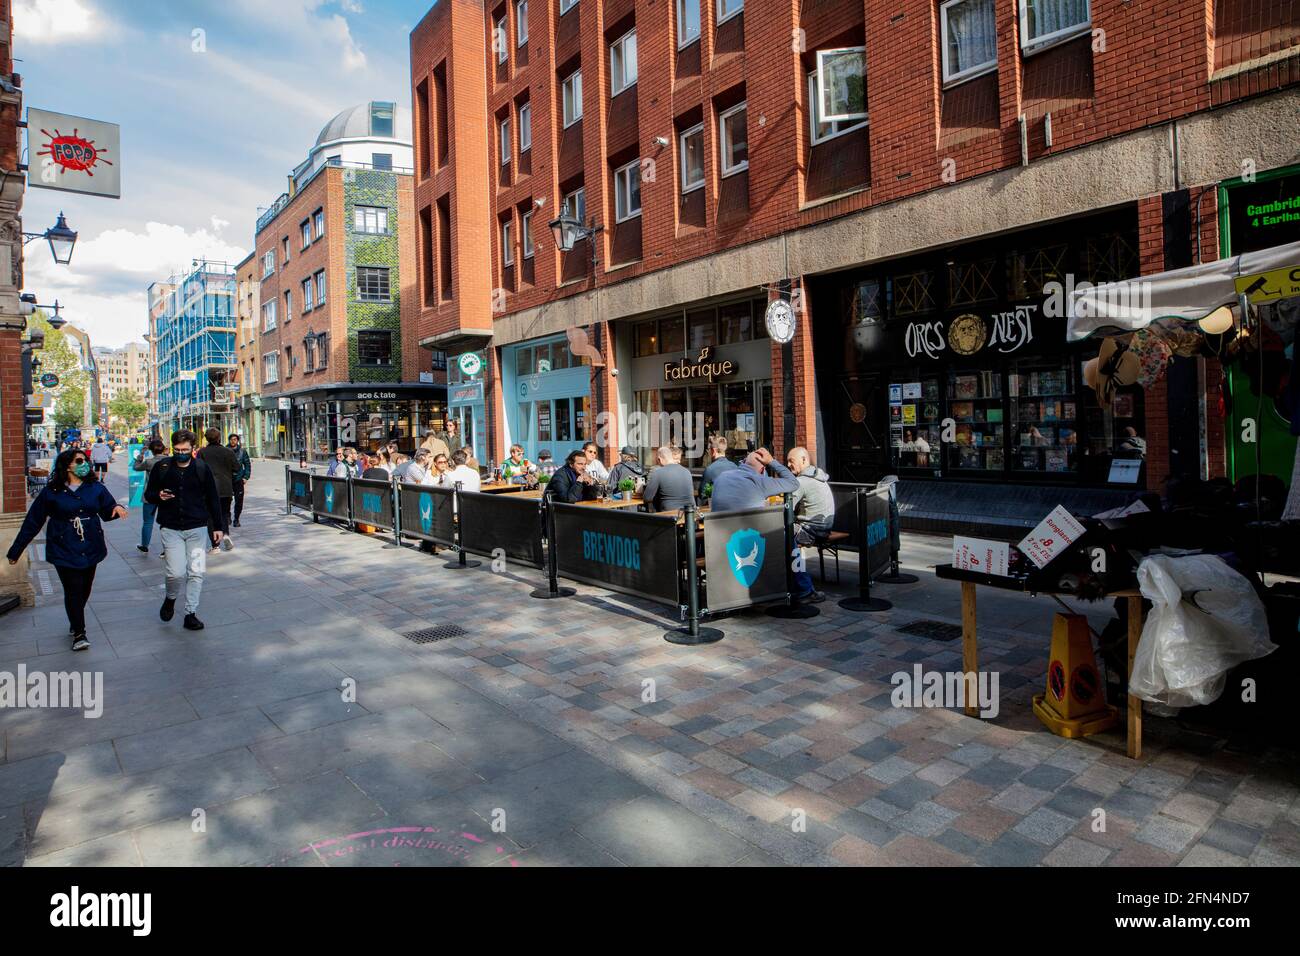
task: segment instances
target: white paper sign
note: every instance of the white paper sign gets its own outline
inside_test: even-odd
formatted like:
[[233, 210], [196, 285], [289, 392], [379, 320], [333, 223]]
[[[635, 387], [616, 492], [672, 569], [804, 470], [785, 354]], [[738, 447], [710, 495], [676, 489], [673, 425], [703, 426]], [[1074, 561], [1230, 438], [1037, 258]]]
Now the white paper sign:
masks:
[[953, 567], [957, 569], [1003, 576], [1008, 575], [1010, 544], [1003, 542], [959, 536], [953, 536]]
[[1019, 549], [1040, 569], [1044, 567], [1083, 535], [1085, 529], [1063, 506], [1058, 506], [1018, 544]]

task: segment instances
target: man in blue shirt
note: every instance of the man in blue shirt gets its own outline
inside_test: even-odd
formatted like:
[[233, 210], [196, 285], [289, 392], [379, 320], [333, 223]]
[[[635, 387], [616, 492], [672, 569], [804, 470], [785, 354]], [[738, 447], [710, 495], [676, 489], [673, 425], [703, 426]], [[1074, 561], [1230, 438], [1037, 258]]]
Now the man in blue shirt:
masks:
[[800, 486], [797, 478], [783, 465], [776, 461], [765, 447], [749, 454], [740, 466], [723, 472], [714, 480], [711, 508], [714, 512], [741, 510], [766, 506], [768, 497], [798, 492]]

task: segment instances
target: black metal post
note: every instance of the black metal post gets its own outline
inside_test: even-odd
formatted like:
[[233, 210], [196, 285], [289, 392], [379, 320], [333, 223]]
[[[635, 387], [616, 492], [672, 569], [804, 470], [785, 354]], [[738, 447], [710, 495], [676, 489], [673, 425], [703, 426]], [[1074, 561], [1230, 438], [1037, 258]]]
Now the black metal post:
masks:
[[457, 481], [454, 485], [453, 510], [455, 518], [455, 537], [458, 554], [457, 560], [447, 562], [444, 567], [450, 569], [462, 570], [476, 568], [482, 564], [478, 561], [468, 561], [463, 545], [463, 530], [460, 519], [459, 502], [462, 483]]
[[390, 481], [390, 498], [393, 521], [393, 547], [401, 549], [402, 545], [401, 537], [400, 492], [400, 479], [393, 477]]
[[286, 505], [286, 515], [292, 515], [290, 472], [290, 467], [286, 462], [285, 467], [285, 483]]
[[664, 636], [665, 640], [674, 644], [690, 646], [714, 643], [721, 640], [724, 634], [720, 629], [700, 626], [699, 578], [697, 564], [697, 554], [698, 534], [695, 505], [692, 501], [684, 510], [684, 537], [686, 545], [686, 556], [688, 612], [687, 627], [668, 630]]
[[530, 597], [537, 599], [555, 599], [576, 595], [576, 589], [558, 586], [558, 559], [555, 541], [554, 514], [551, 500], [543, 493], [541, 501], [546, 531], [547, 549], [547, 589], [538, 588], [530, 593]]
[[820, 609], [813, 605], [797, 602], [795, 592], [794, 571], [792, 566], [795, 553], [794, 514], [793, 498], [789, 492], [783, 496], [784, 502], [784, 518], [785, 560], [787, 591], [787, 603], [774, 605], [766, 609], [765, 614], [780, 619], [808, 619], [820, 615]]
[[852, 611], [872, 612], [889, 610], [893, 606], [891, 602], [882, 599], [874, 598], [870, 595], [869, 549], [867, 534], [867, 512], [865, 500], [866, 492], [865, 488], [859, 488], [857, 494], [860, 539], [859, 564], [859, 593], [857, 598], [847, 598], [838, 602], [840, 607]]
[[919, 581], [919, 577], [913, 574], [900, 572], [899, 557], [899, 549], [901, 537], [901, 532], [899, 512], [897, 504], [897, 482], [888, 484], [890, 498], [889, 517], [891, 549], [891, 561], [889, 573], [880, 576], [875, 579], [875, 583], [900, 584], [911, 584]]

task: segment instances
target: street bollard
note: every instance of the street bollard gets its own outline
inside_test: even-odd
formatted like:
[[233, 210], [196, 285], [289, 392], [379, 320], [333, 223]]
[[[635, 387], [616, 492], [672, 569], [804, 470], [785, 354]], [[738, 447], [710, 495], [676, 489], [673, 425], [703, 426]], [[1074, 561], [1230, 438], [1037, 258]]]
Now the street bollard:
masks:
[[530, 593], [530, 597], [538, 599], [550, 599], [570, 597], [576, 594], [576, 589], [569, 587], [559, 587], [558, 582], [558, 558], [555, 543], [554, 514], [551, 500], [544, 493], [541, 502], [545, 520], [547, 548], [547, 586], [545, 590], [538, 588]]

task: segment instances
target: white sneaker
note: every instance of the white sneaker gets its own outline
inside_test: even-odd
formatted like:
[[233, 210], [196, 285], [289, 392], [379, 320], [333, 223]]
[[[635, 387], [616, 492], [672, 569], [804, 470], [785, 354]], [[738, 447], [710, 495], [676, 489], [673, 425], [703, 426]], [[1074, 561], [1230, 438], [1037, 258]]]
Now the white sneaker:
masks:
[[228, 536], [223, 536], [220, 545], [221, 550], [229, 552], [234, 549], [235, 545], [232, 539]]

